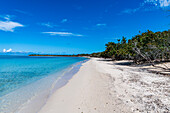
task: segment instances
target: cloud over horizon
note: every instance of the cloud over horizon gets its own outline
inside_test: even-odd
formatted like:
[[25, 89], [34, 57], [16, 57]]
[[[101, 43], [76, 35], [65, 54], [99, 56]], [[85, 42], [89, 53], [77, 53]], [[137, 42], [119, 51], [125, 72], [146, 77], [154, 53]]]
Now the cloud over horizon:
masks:
[[10, 49], [3, 49], [4, 54], [5, 53], [8, 52], [12, 52], [12, 51], [11, 47]]
[[56, 35], [61, 36], [72, 36], [81, 37], [84, 36], [80, 34], [76, 34], [69, 32], [41, 32], [44, 34]]

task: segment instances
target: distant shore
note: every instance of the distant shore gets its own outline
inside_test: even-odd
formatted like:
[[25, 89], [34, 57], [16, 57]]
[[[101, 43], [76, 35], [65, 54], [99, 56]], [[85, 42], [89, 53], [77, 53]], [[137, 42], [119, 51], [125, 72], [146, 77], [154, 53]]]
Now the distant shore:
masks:
[[56, 56], [61, 57], [85, 57], [89, 56], [84, 54], [72, 55], [57, 55], [43, 54], [31, 54], [27, 56], [51, 56], [58, 57]]
[[170, 105], [167, 103], [170, 101], [168, 86], [170, 86], [170, 80], [169, 76], [164, 76], [157, 74], [150, 73], [136, 66], [131, 66], [127, 65], [127, 61], [111, 61], [99, 58], [92, 58], [82, 65], [80, 69], [66, 85], [55, 92], [49, 99], [39, 112], [40, 113], [57, 113], [55, 112], [64, 113], [120, 113], [143, 112], [170, 112]]

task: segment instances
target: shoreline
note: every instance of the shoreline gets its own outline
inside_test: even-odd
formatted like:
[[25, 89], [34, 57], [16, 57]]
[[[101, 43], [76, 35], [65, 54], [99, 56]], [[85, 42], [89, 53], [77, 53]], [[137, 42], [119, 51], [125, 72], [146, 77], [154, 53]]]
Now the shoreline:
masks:
[[47, 102], [39, 112], [40, 113], [57, 113], [55, 112], [64, 113], [122, 113], [130, 113], [135, 112], [133, 113], [144, 112], [170, 112], [170, 104], [167, 103], [170, 101], [168, 86], [170, 86], [170, 79], [169, 77], [151, 73], [144, 71], [139, 67], [132, 67], [125, 65], [121, 65], [118, 63], [123, 63], [126, 61], [107, 61], [103, 59], [96, 58], [92, 58], [83, 64], [82, 65], [77, 73], [71, 78], [67, 84], [59, 89], [51, 95]]
[[61, 70], [61, 71], [49, 74], [49, 75], [37, 81], [20, 88], [1, 97], [0, 98], [1, 101], [3, 102], [1, 108], [0, 106], [1, 111], [8, 112], [27, 113], [32, 113], [37, 112], [43, 107], [50, 96], [57, 90], [62, 87], [67, 83], [69, 79], [71, 79], [74, 74], [77, 73], [82, 64], [83, 63], [87, 61], [89, 59], [84, 59], [86, 60], [83, 60], [73, 64], [66, 68]]
[[[109, 91], [106, 87], [108, 85], [110, 77], [107, 74], [99, 72], [96, 68], [96, 67], [97, 66], [92, 63], [92, 59], [90, 59], [90, 60], [84, 63], [81, 67], [79, 71], [71, 78], [67, 84], [55, 92], [54, 93], [49, 99], [46, 104], [39, 112], [40, 113], [57, 113], [55, 112], [64, 113], [87, 113], [85, 112], [92, 113], [110, 113], [115, 112], [130, 113], [130, 109], [126, 107], [127, 106], [123, 103], [118, 102], [120, 101], [119, 99], [115, 97], [113, 98]], [[118, 110], [117, 107], [121, 107]]]
[[[59, 89], [66, 85], [70, 79], [74, 76], [75, 73], [77, 73], [83, 63], [87, 61], [88, 60], [85, 60], [78, 62], [70, 66], [58, 73], [51, 74], [54, 75], [56, 74], [61, 76], [59, 77], [53, 82], [49, 91], [47, 91], [48, 94], [47, 95], [43, 94], [42, 94], [44, 92], [40, 92], [42, 93], [35, 98], [35, 99], [28, 103], [21, 108], [16, 111], [18, 113], [32, 113], [36, 112], [36, 113], [40, 111], [46, 103], [53, 93], [57, 91]], [[43, 99], [45, 98], [45, 101], [43, 102], [40, 101]], [[37, 108], [39, 105], [39, 109], [37, 109]], [[37, 103], [38, 105], [34, 104]], [[39, 104], [40, 104], [41, 104], [40, 107]], [[41, 96], [42, 95], [42, 98]]]

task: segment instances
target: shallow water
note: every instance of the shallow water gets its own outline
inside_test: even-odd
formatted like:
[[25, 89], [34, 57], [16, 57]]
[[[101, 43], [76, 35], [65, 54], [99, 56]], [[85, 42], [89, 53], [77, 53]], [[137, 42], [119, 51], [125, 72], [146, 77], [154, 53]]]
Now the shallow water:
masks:
[[[63, 73], [69, 73], [69, 70], [71, 70], [72, 65], [78, 62], [85, 60], [85, 58], [75, 57], [38, 57], [18, 56], [0, 56], [0, 111], [3, 112], [15, 112], [19, 109], [24, 109], [25, 104], [27, 104], [31, 102], [29, 101], [36, 100], [35, 97], [42, 97], [42, 102], [42, 103], [45, 102], [45, 99], [47, 99], [52, 88], [58, 87], [59, 86], [55, 86], [60, 78], [65, 74]], [[41, 107], [41, 102], [37, 102], [37, 107]]]

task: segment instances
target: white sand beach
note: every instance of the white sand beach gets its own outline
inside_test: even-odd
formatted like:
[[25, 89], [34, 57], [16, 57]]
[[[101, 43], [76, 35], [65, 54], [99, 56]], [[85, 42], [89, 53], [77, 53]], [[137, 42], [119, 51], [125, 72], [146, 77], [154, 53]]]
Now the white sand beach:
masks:
[[126, 113], [137, 112], [135, 113], [141, 112], [158, 113], [166, 112], [166, 113], [170, 112], [170, 77], [161, 75], [155, 74], [150, 73], [144, 70], [141, 70], [140, 67], [134, 67], [125, 65], [121, 65], [126, 61], [103, 61], [104, 59], [92, 58], [84, 64], [80, 69], [66, 85], [59, 89], [49, 98], [47, 102], [38, 113]]

